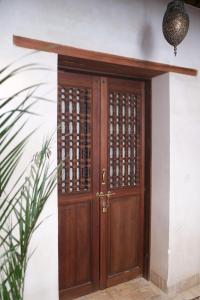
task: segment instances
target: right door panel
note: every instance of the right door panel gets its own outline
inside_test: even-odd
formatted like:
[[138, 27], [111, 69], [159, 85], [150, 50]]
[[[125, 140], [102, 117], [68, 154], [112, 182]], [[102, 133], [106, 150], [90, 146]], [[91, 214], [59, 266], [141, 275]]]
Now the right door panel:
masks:
[[139, 254], [136, 245], [138, 244], [139, 236], [138, 228], [139, 220], [139, 212], [140, 214], [139, 205], [139, 197], [131, 197], [133, 196], [124, 197], [122, 196], [111, 201], [110, 208], [110, 250], [110, 254], [109, 261], [110, 259], [109, 274], [110, 276], [132, 269], [138, 266], [138, 258]]
[[102, 172], [106, 170], [107, 178], [106, 182], [101, 187], [101, 191], [105, 194], [111, 194], [107, 199], [107, 209], [106, 213], [101, 210], [101, 261], [101, 287], [114, 285], [130, 279], [142, 274], [143, 268], [144, 211], [144, 116], [144, 83], [139, 81], [105, 78], [102, 82], [102, 105], [101, 109], [105, 121], [101, 120], [101, 139], [104, 139], [101, 144], [101, 164]]

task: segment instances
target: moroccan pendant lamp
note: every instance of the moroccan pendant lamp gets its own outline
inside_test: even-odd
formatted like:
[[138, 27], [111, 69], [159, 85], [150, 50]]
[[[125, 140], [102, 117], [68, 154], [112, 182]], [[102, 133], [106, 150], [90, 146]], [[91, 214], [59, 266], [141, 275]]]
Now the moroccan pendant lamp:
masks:
[[185, 9], [184, 2], [183, 0], [174, 0], [168, 4], [167, 9], [164, 16], [162, 26], [163, 33], [165, 38], [169, 44], [171, 44], [174, 48], [174, 53], [176, 57], [177, 51], [177, 46], [182, 42], [186, 35], [188, 31], [189, 27], [189, 17]]

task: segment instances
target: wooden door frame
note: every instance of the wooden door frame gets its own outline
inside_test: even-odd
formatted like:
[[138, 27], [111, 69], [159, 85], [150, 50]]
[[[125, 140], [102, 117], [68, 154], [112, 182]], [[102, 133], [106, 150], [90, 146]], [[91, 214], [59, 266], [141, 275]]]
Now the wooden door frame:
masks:
[[152, 78], [156, 76], [170, 72], [182, 74], [192, 76], [197, 76], [198, 72], [196, 69], [167, 64], [132, 58], [133, 57], [125, 57], [108, 53], [104, 53], [100, 52], [82, 49], [66, 45], [59, 44], [51, 42], [13, 35], [13, 44], [19, 47], [52, 53], [65, 56], [68, 60], [68, 65], [71, 61], [72, 68], [79, 60], [79, 68], [88, 69], [98, 68], [99, 64], [99, 71], [104, 71], [105, 67], [109, 67], [109, 72], [120, 73], [125, 75], [129, 74], [129, 76], [135, 76], [138, 78]]
[[66, 71], [71, 72], [96, 75], [101, 77], [105, 76], [109, 77], [110, 76], [119, 78], [123, 78], [137, 80], [141, 80], [145, 82], [145, 168], [144, 173], [145, 171], [144, 202], [144, 262], [143, 275], [145, 279], [149, 280], [150, 272], [150, 242], [151, 210], [151, 145], [152, 141], [151, 134], [151, 115], [152, 117], [151, 108], [151, 79], [147, 79], [146, 76], [138, 78], [136, 72], [136, 75], [132, 74], [130, 77], [130, 73], [125, 73], [123, 68], [123, 73], [122, 75], [120, 65], [116, 70], [116, 72], [111, 71], [109, 63], [106, 66], [104, 62], [103, 66], [103, 70], [101, 63], [93, 64], [92, 69], [90, 65], [91, 61], [87, 60], [82, 64], [80, 66], [80, 60], [75, 58], [73, 60], [73, 66], [70, 59], [69, 61], [64, 55], [58, 55], [58, 70]]

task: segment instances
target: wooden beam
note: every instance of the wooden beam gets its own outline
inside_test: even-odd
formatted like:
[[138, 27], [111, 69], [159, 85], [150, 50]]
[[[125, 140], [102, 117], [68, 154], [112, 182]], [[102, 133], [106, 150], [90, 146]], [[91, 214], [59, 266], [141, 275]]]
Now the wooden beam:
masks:
[[87, 62], [91, 62], [105, 65], [114, 67], [115, 69], [121, 66], [123, 67], [123, 74], [126, 69], [129, 70], [133, 69], [137, 77], [137, 71], [139, 75], [138, 77], [142, 77], [141, 74], [143, 74], [143, 77], [150, 78], [166, 73], [171, 72], [183, 74], [193, 76], [197, 76], [197, 70], [189, 68], [180, 67], [172, 65], [165, 64], [142, 60], [104, 53], [93, 51], [85, 50], [73, 47], [56, 44], [51, 42], [47, 42], [13, 35], [13, 41], [14, 45], [25, 48], [54, 53], [64, 56], [72, 61], [78, 59], [80, 63]]

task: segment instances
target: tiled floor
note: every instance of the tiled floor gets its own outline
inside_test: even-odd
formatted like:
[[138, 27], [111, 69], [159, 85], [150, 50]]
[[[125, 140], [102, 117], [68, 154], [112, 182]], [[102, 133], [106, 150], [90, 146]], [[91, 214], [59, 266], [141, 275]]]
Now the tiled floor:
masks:
[[113, 287], [112, 287], [105, 290], [101, 291], [82, 297], [81, 297], [76, 300], [188, 300], [193, 299], [200, 295], [200, 286], [194, 287], [180, 294], [175, 297], [170, 297], [163, 293], [163, 292], [150, 282], [147, 281], [142, 278], [139, 278]]

